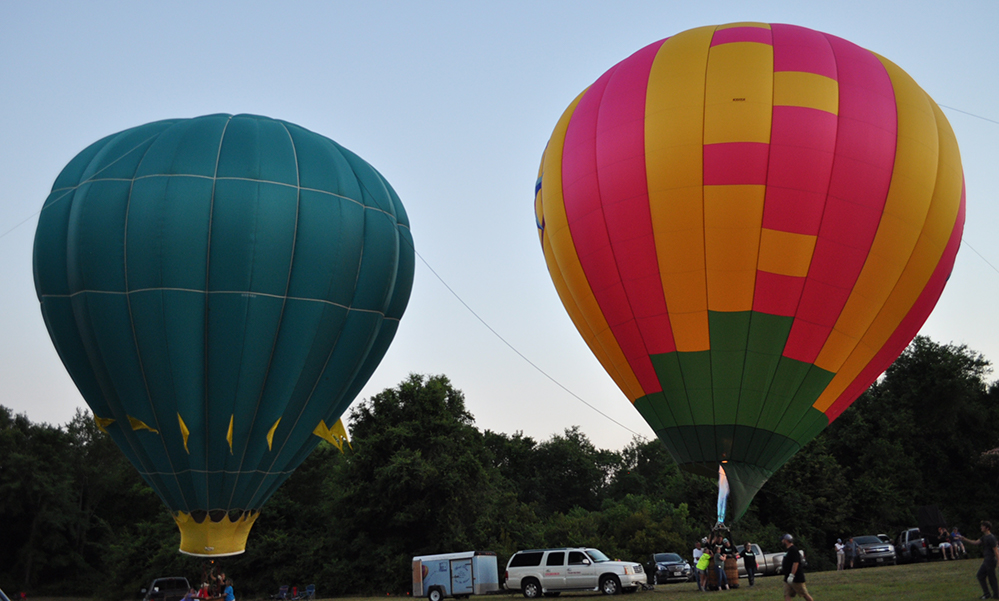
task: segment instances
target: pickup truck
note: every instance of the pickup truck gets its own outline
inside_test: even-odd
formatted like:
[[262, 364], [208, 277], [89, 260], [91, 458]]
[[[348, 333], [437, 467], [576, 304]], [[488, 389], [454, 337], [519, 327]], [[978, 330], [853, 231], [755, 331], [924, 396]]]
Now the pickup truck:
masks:
[[910, 528], [900, 533], [895, 543], [895, 549], [898, 560], [905, 562], [912, 562], [928, 560], [940, 556], [940, 550], [937, 544], [936, 538], [925, 536], [919, 528]]
[[[750, 544], [756, 556], [757, 564], [756, 574], [764, 576], [779, 575], [781, 571], [783, 559], [787, 551], [783, 551], [772, 553], [764, 553], [757, 544]], [[737, 563], [740, 578], [747, 576], [743, 558], [740, 553]], [[807, 562], [804, 551], [799, 549], [802, 556], [802, 561], [807, 567]], [[744, 549], [744, 544], [737, 549], [739, 550]]]

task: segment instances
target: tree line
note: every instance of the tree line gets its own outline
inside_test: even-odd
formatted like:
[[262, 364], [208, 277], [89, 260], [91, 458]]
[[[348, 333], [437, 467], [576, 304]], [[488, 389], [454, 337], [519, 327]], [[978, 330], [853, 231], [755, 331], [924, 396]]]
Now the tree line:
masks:
[[[195, 584], [209, 567], [222, 568], [236, 582], [237, 597], [265, 597], [283, 584], [316, 584], [320, 597], [353, 594], [405, 594], [409, 589], [413, 555], [469, 550], [494, 550], [502, 564], [518, 549], [557, 546], [596, 546], [612, 557], [645, 562], [652, 552], [676, 551], [689, 558], [691, 548], [714, 524], [718, 483], [680, 471], [659, 441], [636, 438], [621, 451], [599, 449], [575, 426], [545, 440], [478, 429], [461, 393], [445, 376], [412, 375], [396, 386], [356, 404], [350, 413], [352, 447], [321, 444], [267, 503], [250, 534], [245, 555], [216, 559], [216, 565], [178, 553], [179, 534], [167, 510], [109, 439], [82, 409], [65, 427], [34, 423], [0, 405], [0, 589], [34, 595], [82, 595], [117, 601], [131, 598], [154, 577], [184, 575]], [[973, 534], [980, 519], [999, 520], [995, 503], [999, 485], [999, 390], [985, 358], [963, 346], [943, 345], [919, 336], [886, 373], [831, 425], [769, 480], [732, 532], [737, 542], [751, 540], [773, 551], [782, 532], [794, 532], [814, 570], [834, 568], [833, 542], [846, 536], [897, 532], [915, 525], [918, 506], [937, 505], [951, 524]]]

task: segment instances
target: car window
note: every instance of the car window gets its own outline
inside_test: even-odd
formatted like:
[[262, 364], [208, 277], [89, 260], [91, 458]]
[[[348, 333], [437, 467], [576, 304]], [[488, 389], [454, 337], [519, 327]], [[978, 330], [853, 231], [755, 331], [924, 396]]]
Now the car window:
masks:
[[677, 554], [673, 553], [660, 553], [655, 555], [655, 561], [664, 563], [673, 562], [678, 562], [682, 561], [681, 557]]
[[541, 563], [543, 552], [539, 551], [537, 552], [528, 552], [515, 554], [511, 559], [508, 567], [518, 567], [539, 566]]
[[563, 566], [565, 563], [565, 552], [550, 552], [547, 558], [546, 562], [546, 566]]
[[882, 542], [880, 539], [874, 536], [861, 536], [854, 539], [859, 544], [881, 544]]
[[594, 562], [598, 563], [610, 561], [610, 558], [597, 549], [587, 549], [587, 552]]
[[588, 559], [586, 555], [582, 552], [576, 551], [570, 551], [568, 557], [568, 565], [583, 565], [588, 563]]

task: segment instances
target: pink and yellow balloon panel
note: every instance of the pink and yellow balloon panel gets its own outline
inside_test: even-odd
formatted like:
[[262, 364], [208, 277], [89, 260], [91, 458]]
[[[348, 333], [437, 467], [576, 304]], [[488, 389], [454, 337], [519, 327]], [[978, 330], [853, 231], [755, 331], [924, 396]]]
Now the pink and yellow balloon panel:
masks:
[[732, 490], [733, 515], [738, 519], [767, 478], [849, 406], [900, 354], [920, 329], [943, 290], [960, 244], [965, 214], [963, 175], [957, 141], [939, 106], [899, 67], [885, 58], [835, 36], [788, 24], [737, 23], [693, 29], [648, 45], [608, 70], [570, 104], [557, 124], [543, 155], [535, 196], [536, 221], [550, 275], [570, 317], [597, 358], [684, 469], [713, 477], [724, 464]]

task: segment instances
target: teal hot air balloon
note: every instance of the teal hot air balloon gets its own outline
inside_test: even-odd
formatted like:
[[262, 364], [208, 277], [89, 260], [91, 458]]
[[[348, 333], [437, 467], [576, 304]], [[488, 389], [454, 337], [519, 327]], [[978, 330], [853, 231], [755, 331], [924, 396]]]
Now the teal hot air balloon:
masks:
[[34, 277], [43, 315], [57, 352], [97, 419], [173, 513], [181, 531], [181, 552], [197, 555], [229, 555], [244, 552], [247, 535], [263, 504], [323, 438], [336, 441], [338, 419], [375, 369], [394, 336], [412, 289], [414, 250], [407, 216], [394, 190], [373, 167], [333, 141], [291, 123], [258, 116], [221, 114], [155, 122], [109, 136], [84, 149], [61, 171], [41, 212], [34, 245]]

